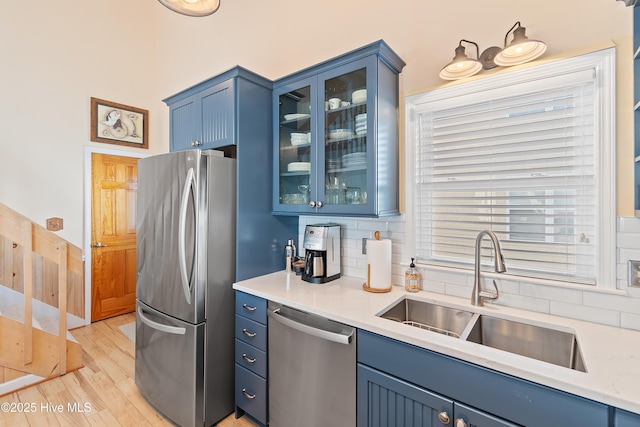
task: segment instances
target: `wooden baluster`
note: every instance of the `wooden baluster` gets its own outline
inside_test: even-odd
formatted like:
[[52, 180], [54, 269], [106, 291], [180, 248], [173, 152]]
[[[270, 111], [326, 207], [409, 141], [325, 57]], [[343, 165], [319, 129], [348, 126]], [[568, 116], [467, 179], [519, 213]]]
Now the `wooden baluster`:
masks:
[[23, 234], [22, 244], [23, 246], [23, 282], [24, 304], [24, 320], [23, 324], [24, 330], [24, 361], [25, 365], [31, 364], [33, 360], [32, 321], [32, 306], [33, 284], [33, 272], [32, 268], [33, 262], [32, 244], [33, 240], [32, 231], [32, 225], [31, 221], [26, 220], [21, 223]]
[[62, 243], [57, 246], [59, 259], [58, 264], [58, 297], [59, 319], [59, 375], [62, 375], [66, 373], [66, 367], [67, 363], [66, 358], [66, 334], [67, 324], [66, 320], [67, 304], [67, 243]]

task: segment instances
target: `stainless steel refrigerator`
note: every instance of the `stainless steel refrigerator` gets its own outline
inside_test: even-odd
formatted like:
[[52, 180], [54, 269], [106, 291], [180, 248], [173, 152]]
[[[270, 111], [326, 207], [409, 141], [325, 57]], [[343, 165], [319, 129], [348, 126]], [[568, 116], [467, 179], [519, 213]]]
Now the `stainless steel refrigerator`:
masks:
[[232, 285], [236, 278], [236, 235], [237, 161], [217, 151], [189, 150], [154, 156], [140, 160], [138, 169], [137, 212], [137, 289], [135, 382], [143, 396], [160, 412], [179, 426], [209, 426], [233, 412], [234, 356], [234, 296]]

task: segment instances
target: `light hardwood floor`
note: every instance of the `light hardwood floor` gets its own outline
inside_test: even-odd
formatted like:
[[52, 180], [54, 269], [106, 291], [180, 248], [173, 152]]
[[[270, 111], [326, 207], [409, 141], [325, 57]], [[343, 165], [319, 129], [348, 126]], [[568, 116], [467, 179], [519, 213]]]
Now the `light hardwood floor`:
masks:
[[[32, 386], [0, 398], [0, 426], [18, 427], [23, 426], [166, 426], [172, 425], [152, 408], [140, 394], [134, 382], [134, 363], [135, 349], [133, 344], [117, 327], [135, 321], [135, 315], [131, 313], [104, 320], [72, 331], [73, 336], [83, 345], [83, 357], [84, 367], [61, 377]], [[217, 425], [221, 427], [258, 427], [255, 423], [245, 417], [237, 419], [232, 414]], [[89, 409], [84, 412], [69, 410], [69, 403], [81, 409]], [[23, 409], [13, 413], [4, 410], [7, 402], [12, 409]], [[62, 411], [56, 411], [61, 405]], [[35, 408], [33, 412], [26, 411]]]

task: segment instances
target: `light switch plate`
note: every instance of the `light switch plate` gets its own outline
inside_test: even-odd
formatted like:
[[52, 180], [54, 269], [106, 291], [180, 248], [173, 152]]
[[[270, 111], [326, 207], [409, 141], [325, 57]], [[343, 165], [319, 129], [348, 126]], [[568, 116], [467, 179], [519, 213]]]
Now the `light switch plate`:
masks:
[[634, 260], [628, 260], [628, 287], [640, 287], [640, 261]]

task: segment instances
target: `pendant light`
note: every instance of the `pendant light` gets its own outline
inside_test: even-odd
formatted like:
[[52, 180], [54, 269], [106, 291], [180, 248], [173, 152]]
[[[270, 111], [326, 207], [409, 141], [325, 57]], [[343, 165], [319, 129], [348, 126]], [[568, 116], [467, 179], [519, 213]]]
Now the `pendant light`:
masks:
[[187, 16], [200, 17], [210, 15], [217, 11], [220, 5], [220, 0], [159, 0], [159, 2], [168, 8], [176, 12]]
[[[440, 78], [447, 80], [456, 80], [458, 79], [472, 76], [478, 73], [483, 67], [479, 59], [479, 49], [477, 44], [469, 40], [461, 39], [458, 46], [455, 50], [455, 55], [452, 61], [444, 67], [442, 69], [439, 74]], [[473, 44], [476, 48], [476, 59], [470, 58], [466, 55], [464, 46], [462, 46], [462, 42]]]
[[[535, 59], [542, 55], [546, 50], [546, 44], [537, 40], [530, 40], [525, 34], [525, 27], [522, 27], [519, 21], [506, 33], [504, 41], [504, 48], [494, 57], [494, 63], [500, 66], [512, 66], [525, 63]], [[513, 30], [513, 40], [508, 46], [507, 41], [509, 35]]]

